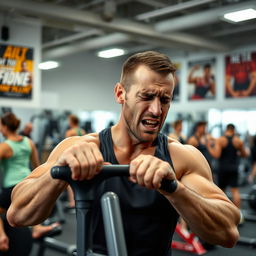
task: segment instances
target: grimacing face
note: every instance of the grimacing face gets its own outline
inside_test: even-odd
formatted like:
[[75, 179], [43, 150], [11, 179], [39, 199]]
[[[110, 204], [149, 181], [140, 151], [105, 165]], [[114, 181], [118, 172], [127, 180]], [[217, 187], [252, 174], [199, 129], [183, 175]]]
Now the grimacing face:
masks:
[[126, 92], [126, 98], [122, 109], [125, 121], [129, 132], [132, 138], [139, 142], [150, 142], [155, 140], [163, 125], [169, 109], [172, 97], [175, 82], [173, 74], [163, 75], [159, 74], [142, 65], [138, 67], [134, 74], [134, 82], [131, 86], [128, 92]]

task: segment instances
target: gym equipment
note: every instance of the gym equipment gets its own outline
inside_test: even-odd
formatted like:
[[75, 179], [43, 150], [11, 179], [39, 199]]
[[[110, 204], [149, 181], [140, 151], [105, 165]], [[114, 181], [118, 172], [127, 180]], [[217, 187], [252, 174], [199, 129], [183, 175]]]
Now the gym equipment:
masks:
[[256, 238], [242, 237], [240, 237], [237, 243], [237, 244], [242, 245], [250, 246], [255, 247], [256, 247]]
[[195, 234], [190, 232], [186, 230], [182, 230], [181, 225], [178, 223], [176, 227], [175, 232], [184, 242], [176, 241], [173, 240], [171, 244], [171, 248], [179, 250], [184, 251], [191, 253], [195, 253], [197, 255], [202, 255], [206, 253], [207, 252], [201, 243], [198, 237], [195, 236]]
[[[60, 226], [58, 226], [54, 228], [54, 229], [43, 236], [37, 239], [32, 240], [38, 244], [37, 256], [43, 256], [47, 247], [51, 248], [51, 247], [48, 242], [49, 238], [51, 241], [52, 237], [59, 235], [60, 233], [61, 235], [62, 229]], [[52, 244], [56, 244], [57, 239], [56, 241], [54, 238], [54, 243]]]
[[[105, 179], [116, 176], [129, 176], [129, 165], [104, 165], [100, 174], [96, 175], [92, 180], [78, 181], [71, 180], [71, 172], [69, 166], [56, 166], [51, 169], [51, 174], [53, 178], [67, 181], [73, 190], [76, 203], [77, 225], [77, 256], [93, 255], [92, 248], [92, 238], [91, 215], [92, 204], [94, 199], [95, 190], [98, 184]], [[119, 228], [122, 226], [121, 217], [118, 217], [119, 213], [119, 205], [116, 199], [116, 196], [108, 198], [110, 195], [109, 193], [106, 201], [103, 196], [103, 202], [113, 201], [114, 203], [110, 203], [105, 207], [102, 208], [106, 217], [114, 220], [120, 219], [116, 222], [112, 222], [112, 226], [106, 227], [106, 230], [111, 231], [110, 233], [105, 233], [107, 243], [107, 247], [111, 256], [125, 256], [126, 249], [123, 240], [125, 238], [117, 239], [117, 237], [123, 236], [122, 228]], [[177, 186], [177, 182], [173, 179], [172, 181], [164, 179], [160, 188], [168, 192], [174, 192]]]
[[[249, 211], [243, 210], [242, 212], [245, 220], [248, 221], [255, 222], [256, 220], [256, 183], [254, 186], [253, 184], [251, 191], [250, 190], [249, 194], [241, 194], [240, 196], [241, 200], [248, 201], [248, 203], [249, 207], [254, 211]], [[237, 243], [237, 244], [249, 246], [256, 247], [256, 238], [244, 237], [240, 237]], [[228, 197], [231, 198], [231, 193], [227, 193]]]
[[249, 193], [248, 198], [249, 206], [252, 208], [250, 209], [256, 210], [256, 185], [254, 185], [253, 184], [252, 189]]
[[[49, 248], [56, 251], [72, 256], [76, 249], [76, 248], [74, 244], [68, 244], [57, 239], [55, 237], [61, 234], [62, 232], [62, 227], [61, 225], [56, 227], [52, 230], [48, 232], [43, 236], [37, 239], [32, 240], [38, 245], [37, 254], [37, 256], [44, 256], [45, 252], [46, 249]], [[53, 223], [57, 222], [61, 224], [63, 224], [66, 222], [65, 217], [63, 212], [63, 208], [59, 199], [56, 202], [55, 206], [49, 218], [46, 219], [43, 223], [43, 225], [50, 225]]]
[[[242, 200], [247, 201], [249, 206], [252, 210], [253, 211], [249, 211], [243, 210], [243, 215], [245, 220], [248, 221], [256, 222], [256, 184], [252, 186], [251, 191], [247, 194], [240, 194], [241, 201]], [[227, 193], [227, 195], [229, 198], [233, 198], [232, 197], [231, 193]]]

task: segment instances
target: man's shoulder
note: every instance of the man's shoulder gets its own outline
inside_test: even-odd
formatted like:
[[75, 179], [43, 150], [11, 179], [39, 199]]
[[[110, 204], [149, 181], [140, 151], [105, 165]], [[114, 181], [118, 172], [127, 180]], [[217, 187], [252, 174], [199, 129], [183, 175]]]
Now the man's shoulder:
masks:
[[90, 134], [86, 134], [82, 136], [73, 136], [65, 138], [62, 142], [63, 143], [69, 143], [67, 144], [71, 143], [71, 144], [85, 141], [86, 142], [93, 142], [98, 144], [99, 140], [99, 134], [97, 133], [88, 133]]
[[179, 142], [174, 141], [169, 143], [169, 149], [178, 179], [186, 173], [191, 172], [193, 166], [197, 166], [197, 167], [201, 165], [200, 162], [204, 162], [207, 161], [202, 158], [204, 158], [199, 150], [192, 145], [179, 143]]

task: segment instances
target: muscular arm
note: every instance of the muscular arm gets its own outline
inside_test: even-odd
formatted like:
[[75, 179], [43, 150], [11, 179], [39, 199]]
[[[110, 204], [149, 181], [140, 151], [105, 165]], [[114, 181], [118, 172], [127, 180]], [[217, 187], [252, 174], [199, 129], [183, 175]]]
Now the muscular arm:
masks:
[[197, 147], [198, 146], [198, 142], [196, 138], [194, 137], [196, 136], [192, 136], [187, 140], [187, 144], [189, 144], [195, 147]]
[[[36, 169], [24, 180], [15, 187], [12, 193], [12, 203], [7, 212], [7, 216], [9, 223], [13, 226], [23, 226], [34, 225], [40, 223], [49, 216], [56, 200], [62, 191], [66, 188], [67, 184], [66, 182], [52, 179], [50, 175], [50, 170], [57, 162], [61, 155], [73, 146], [77, 146], [80, 142], [86, 139], [82, 137], [73, 137], [66, 139], [57, 146], [50, 155], [46, 163], [41, 165]], [[74, 163], [78, 169], [78, 173], [80, 170], [75, 159], [66, 155], [66, 157], [70, 159], [70, 164]], [[77, 155], [81, 152], [80, 147], [78, 147], [75, 155]]]
[[256, 86], [256, 73], [255, 71], [251, 73], [251, 77], [249, 86], [247, 87], [249, 88], [243, 91], [243, 96], [250, 96], [251, 92], [253, 91]]
[[226, 75], [225, 82], [226, 89], [229, 94], [233, 97], [237, 97], [239, 96], [237, 92], [233, 90], [231, 83], [231, 77], [230, 75]]
[[206, 161], [202, 155], [198, 150], [188, 145], [182, 148], [172, 149], [172, 158], [175, 159], [174, 164], [179, 182], [178, 189], [172, 194], [166, 196], [167, 198], [179, 213], [185, 220], [193, 231], [196, 234], [204, 240], [212, 244], [218, 244], [227, 247], [233, 247], [237, 240], [239, 235], [237, 228], [237, 225], [239, 221], [240, 215], [238, 210], [219, 188], [213, 183], [210, 169]]
[[193, 67], [190, 72], [188, 76], [188, 83], [192, 83], [190, 84], [196, 83], [197, 79], [197, 77], [194, 77], [194, 74], [195, 70], [199, 69], [197, 67]]
[[216, 84], [214, 80], [214, 79], [215, 78], [211, 79], [210, 84], [210, 90], [213, 96], [214, 95], [216, 94]]
[[237, 137], [235, 138], [238, 149], [240, 153], [241, 158], [242, 157], [248, 157], [249, 155], [249, 153], [247, 152], [243, 142], [240, 138]]
[[217, 158], [219, 158], [222, 152], [222, 144], [223, 139], [221, 136], [220, 138], [215, 140], [213, 145], [207, 145], [207, 148], [212, 157]]
[[6, 158], [10, 157], [13, 153], [9, 145], [5, 143], [0, 143], [0, 160], [4, 158]]

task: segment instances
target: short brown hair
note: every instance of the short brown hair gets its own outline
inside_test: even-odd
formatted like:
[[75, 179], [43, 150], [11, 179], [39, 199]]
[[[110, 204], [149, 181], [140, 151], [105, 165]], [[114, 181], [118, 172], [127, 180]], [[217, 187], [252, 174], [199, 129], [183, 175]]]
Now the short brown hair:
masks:
[[70, 116], [69, 114], [69, 119], [74, 125], [78, 125], [79, 123], [79, 118], [75, 115], [71, 114]]
[[226, 126], [226, 130], [229, 130], [234, 131], [235, 129], [235, 125], [231, 123], [230, 123]]
[[181, 125], [183, 121], [180, 119], [178, 120], [176, 120], [173, 124], [173, 128], [175, 128], [179, 125]]
[[166, 75], [170, 73], [174, 74], [176, 70], [175, 66], [167, 56], [161, 53], [154, 51], [144, 51], [146, 52], [137, 53], [131, 56], [126, 60], [124, 64], [123, 64], [121, 77], [120, 81], [124, 88], [128, 91], [133, 80], [132, 81], [134, 71], [136, 70], [139, 65], [144, 65], [148, 67], [152, 70], [156, 72], [161, 74]]
[[8, 112], [6, 113], [2, 116], [1, 117], [1, 123], [6, 126], [7, 126], [8, 130], [12, 131], [10, 132], [15, 132], [19, 127], [20, 123], [20, 119], [19, 119], [15, 116], [16, 115], [10, 112]]

